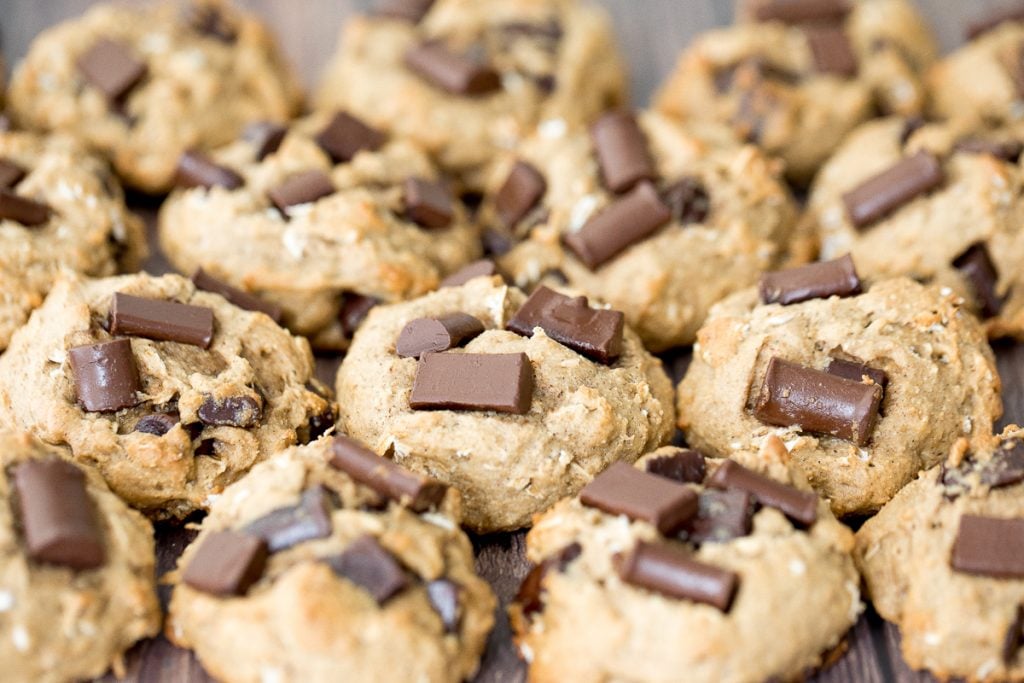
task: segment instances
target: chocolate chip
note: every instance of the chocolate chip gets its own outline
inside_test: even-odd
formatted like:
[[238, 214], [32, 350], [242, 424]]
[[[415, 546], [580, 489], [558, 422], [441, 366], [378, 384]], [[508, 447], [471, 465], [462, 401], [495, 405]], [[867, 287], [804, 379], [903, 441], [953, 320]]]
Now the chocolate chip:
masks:
[[591, 138], [605, 185], [611, 191], [618, 194], [632, 190], [640, 181], [654, 181], [657, 177], [657, 171], [648, 146], [647, 138], [632, 113], [627, 111], [615, 111], [603, 115], [591, 127]]
[[868, 179], [842, 197], [848, 216], [856, 228], [862, 229], [886, 217], [915, 198], [940, 186], [945, 180], [945, 174], [938, 158], [925, 150], [903, 159], [890, 168]]
[[1006, 579], [1024, 578], [1024, 518], [997, 518], [965, 514], [961, 518], [958, 533], [952, 549], [951, 566], [955, 571], [975, 575]]
[[997, 287], [999, 278], [998, 273], [986, 246], [983, 242], [977, 242], [955, 258], [952, 264], [970, 285], [973, 291], [975, 300], [983, 318], [991, 318], [997, 316], [1001, 311], [1005, 301], [998, 295]]
[[381, 303], [379, 299], [362, 295], [352, 292], [348, 292], [343, 295], [339, 316], [342, 332], [345, 337], [351, 339], [364, 321], [372, 308]]
[[455, 287], [461, 286], [478, 277], [491, 277], [497, 274], [497, 268], [494, 262], [489, 259], [481, 259], [466, 266], [445, 278], [440, 283], [439, 288]]
[[1002, 650], [1002, 659], [1009, 667], [1016, 661], [1018, 653], [1024, 641], [1024, 605], [1018, 604], [1014, 612], [1014, 616], [1005, 634]]
[[308, 204], [335, 193], [336, 190], [329, 176], [320, 170], [312, 170], [292, 175], [279, 185], [267, 191], [267, 196], [280, 212], [286, 217], [290, 217], [290, 211], [292, 207]]
[[540, 285], [507, 323], [507, 329], [525, 337], [531, 337], [538, 326], [552, 339], [591, 359], [607, 364], [613, 362], [622, 352], [624, 317], [620, 311], [592, 308], [588, 304], [586, 297], [568, 297]]
[[280, 325], [283, 318], [283, 310], [278, 306], [249, 293], [234, 287], [214, 277], [199, 267], [192, 276], [192, 283], [200, 290], [217, 294], [223, 297], [232, 304], [242, 309], [254, 312], [262, 312]]
[[564, 572], [571, 563], [581, 555], [582, 549], [579, 543], [573, 542], [556, 553], [545, 559], [539, 564], [532, 567], [524, 578], [513, 601], [520, 607], [523, 615], [528, 617], [533, 614], [541, 611], [543, 607], [542, 598], [544, 592], [543, 581], [544, 577], [552, 571]]
[[328, 560], [329, 564], [334, 572], [368, 592], [379, 604], [383, 604], [389, 599], [407, 587], [409, 581], [401, 567], [388, 551], [384, 549], [374, 537], [365, 535], [352, 542], [344, 552]]
[[89, 412], [112, 412], [136, 405], [140, 402], [137, 393], [142, 388], [130, 341], [126, 338], [71, 348], [68, 355], [74, 379], [77, 401]]
[[332, 531], [330, 494], [323, 485], [316, 485], [303, 492], [297, 505], [278, 508], [251, 522], [244, 529], [245, 533], [261, 538], [266, 542], [269, 552], [273, 553], [287, 549], [306, 541], [329, 536]]
[[826, 373], [858, 382], [864, 382], [865, 377], [869, 378], [873, 383], [881, 387], [884, 391], [888, 383], [888, 376], [886, 372], [880, 369], [872, 368], [863, 363], [835, 358], [831, 358], [825, 369]]
[[177, 414], [161, 413], [155, 413], [143, 417], [137, 422], [133, 430], [135, 432], [145, 433], [157, 436], [164, 436], [176, 426], [180, 423], [180, 419]]
[[288, 127], [279, 123], [271, 121], [261, 121], [248, 124], [243, 133], [243, 138], [253, 146], [255, 159], [261, 162], [268, 156], [277, 152], [288, 132]]
[[360, 120], [345, 112], [338, 112], [321, 132], [316, 137], [316, 142], [331, 158], [336, 163], [349, 163], [360, 151], [375, 151], [384, 145], [386, 138], [384, 134]]
[[617, 462], [600, 474], [580, 492], [580, 501], [584, 504], [614, 515], [625, 515], [631, 519], [645, 521], [656, 527], [662, 534], [671, 534], [677, 531], [697, 513], [698, 503], [697, 496], [691, 488], [659, 476], [647, 473], [621, 462]]
[[461, 587], [456, 583], [448, 579], [443, 578], [428, 582], [426, 586], [427, 596], [431, 606], [441, 619], [443, 625], [447, 633], [453, 633], [458, 630], [462, 612], [461, 597]]
[[453, 94], [468, 96], [482, 96], [498, 90], [501, 86], [501, 77], [490, 65], [467, 56], [454, 53], [437, 42], [427, 42], [411, 49], [405, 54], [405, 63], [408, 68], [432, 85]]
[[968, 40], [973, 40], [1005, 23], [1012, 22], [1024, 22], [1024, 7], [1016, 6], [1018, 7], [1009, 7], [998, 10], [986, 16], [967, 25], [965, 29], [965, 38]]
[[509, 231], [524, 218], [541, 201], [547, 190], [547, 184], [543, 175], [532, 165], [523, 161], [517, 161], [495, 197], [495, 209], [499, 218]]
[[523, 415], [529, 412], [534, 388], [533, 366], [525, 353], [500, 354], [428, 353], [420, 359], [410, 398], [410, 407], [416, 410], [480, 410]]
[[0, 158], [0, 189], [5, 189], [12, 190], [25, 176], [27, 172], [23, 167], [8, 159], [4, 158]]
[[858, 60], [851, 43], [842, 27], [838, 26], [816, 25], [803, 28], [817, 72], [848, 78], [856, 77], [858, 70]]
[[749, 535], [751, 531], [755, 499], [751, 493], [737, 489], [729, 490], [706, 490], [700, 493], [698, 513], [680, 533], [680, 538], [695, 544], [714, 543], [721, 543]]
[[112, 335], [137, 336], [160, 341], [178, 342], [208, 349], [212, 342], [214, 331], [214, 315], [212, 309], [169, 301], [138, 297], [118, 292], [113, 295], [109, 316], [109, 329]]
[[621, 579], [627, 583], [672, 597], [710, 605], [724, 612], [729, 612], [740, 580], [736, 573], [696, 561], [683, 551], [663, 544], [640, 541], [628, 554], [616, 556], [614, 565]]
[[231, 396], [223, 398], [217, 398], [207, 395], [197, 411], [198, 418], [206, 425], [219, 426], [228, 426], [242, 428], [248, 428], [256, 426], [262, 418], [262, 409], [257, 400], [249, 396]]
[[762, 303], [788, 305], [794, 304], [817, 298], [846, 297], [857, 295], [862, 292], [862, 285], [850, 254], [829, 262], [815, 263], [785, 270], [763, 273], [758, 287]]
[[979, 138], [966, 138], [958, 141], [954, 147], [955, 151], [968, 154], [988, 155], [1008, 163], [1017, 163], [1024, 152], [1024, 143], [1017, 140], [994, 140]]
[[229, 190], [234, 190], [243, 186], [245, 181], [239, 174], [227, 167], [217, 164], [204, 154], [193, 150], [184, 152], [179, 159], [176, 171], [176, 184], [180, 187], [190, 188], [197, 187], [209, 188], [216, 187], [223, 187]]
[[851, 10], [848, 0], [759, 0], [755, 4], [753, 14], [758, 21], [779, 21], [791, 24], [799, 24], [815, 22], [831, 23], [843, 21]]
[[647, 238], [668, 222], [672, 216], [670, 210], [662, 201], [652, 184], [644, 182], [639, 184], [632, 192], [620, 198], [593, 217], [578, 231], [567, 234], [563, 241], [587, 267], [594, 270], [634, 244]]
[[0, 188], [0, 220], [11, 220], [28, 227], [34, 227], [46, 223], [50, 218], [51, 210], [48, 205], [20, 196], [7, 189]]
[[483, 333], [486, 328], [479, 319], [464, 313], [455, 313], [435, 318], [422, 318], [411, 321], [403, 327], [396, 344], [396, 353], [400, 358], [420, 358], [424, 353], [445, 351], [462, 345]]
[[445, 183], [421, 178], [407, 178], [404, 184], [404, 192], [407, 217], [421, 227], [433, 229], [446, 228], [452, 223], [454, 213], [452, 196], [448, 187]]
[[218, 7], [210, 5], [190, 7], [187, 16], [187, 20], [194, 30], [201, 34], [218, 40], [225, 43], [233, 43], [237, 37], [237, 31], [230, 21]]
[[219, 596], [244, 596], [249, 588], [262, 577], [268, 556], [268, 547], [263, 539], [243, 533], [228, 530], [210, 533], [202, 542], [183, 573], [182, 582], [197, 590]]
[[776, 508], [797, 525], [804, 527], [810, 527], [817, 521], [818, 497], [815, 493], [801, 490], [777, 481], [746, 468], [733, 460], [725, 460], [711, 476], [707, 483], [707, 487], [725, 490], [737, 490], [749, 492], [761, 506]]
[[374, 10], [377, 15], [405, 20], [415, 24], [420, 22], [429, 11], [435, 0], [376, 0]]
[[697, 451], [689, 449], [676, 449], [673, 453], [650, 459], [646, 464], [646, 471], [650, 473], [682, 483], [702, 483], [706, 475], [706, 461], [703, 454]]
[[108, 39], [99, 39], [91, 48], [78, 58], [77, 63], [78, 68], [87, 81], [100, 90], [110, 102], [123, 101], [127, 94], [139, 84], [149, 71], [147, 65], [137, 58], [133, 48], [121, 42]]
[[669, 186], [662, 191], [662, 199], [669, 209], [673, 219], [682, 225], [697, 223], [703, 223], [707, 218], [711, 210], [710, 198], [701, 180], [695, 177], [685, 177]]
[[94, 569], [104, 564], [105, 552], [100, 525], [81, 470], [71, 464], [56, 458], [24, 461], [13, 468], [13, 487], [16, 497], [19, 519], [28, 556], [35, 561], [65, 566], [78, 570]]
[[356, 440], [343, 435], [336, 435], [332, 441], [330, 465], [344, 472], [357, 482], [367, 486], [387, 498], [406, 505], [417, 512], [424, 512], [441, 504], [447, 492], [447, 485], [408, 471], [386, 458], [378, 456]]

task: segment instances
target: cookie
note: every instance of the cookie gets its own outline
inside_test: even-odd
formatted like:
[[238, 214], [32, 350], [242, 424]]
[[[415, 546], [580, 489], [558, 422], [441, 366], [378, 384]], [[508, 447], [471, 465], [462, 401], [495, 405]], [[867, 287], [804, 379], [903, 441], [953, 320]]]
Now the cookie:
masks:
[[184, 150], [212, 148], [232, 141], [250, 121], [267, 118], [282, 121], [297, 112], [301, 98], [290, 70], [285, 66], [268, 32], [257, 20], [218, 0], [197, 0], [183, 9], [174, 2], [146, 9], [101, 4], [80, 17], [48, 29], [37, 37], [13, 75], [7, 104], [17, 120], [30, 127], [67, 132], [108, 157], [127, 185], [150, 193], [165, 192], [172, 184], [177, 160]]
[[0, 657], [4, 664], [4, 680], [13, 683], [55, 683], [99, 677], [111, 667], [119, 677], [124, 677], [123, 654], [134, 642], [158, 633], [162, 616], [155, 591], [155, 557], [151, 523], [112, 494], [96, 471], [70, 463], [26, 434], [0, 431], [0, 575]]
[[925, 93], [920, 73], [933, 62], [936, 52], [935, 41], [914, 6], [905, 0], [858, 0], [845, 12], [811, 23], [803, 23], [802, 17], [763, 11], [759, 8], [785, 4], [755, 0], [741, 4], [741, 15], [754, 20], [704, 34], [685, 52], [655, 99], [655, 109], [681, 118], [729, 123], [740, 136], [786, 161], [789, 178], [804, 185], [851, 129], [873, 116], [876, 110], [907, 115], [922, 112], [925, 102]]
[[789, 469], [786, 449], [777, 438], [769, 438], [761, 453], [736, 452], [736, 460], [706, 460], [700, 453], [666, 447], [642, 458], [635, 468], [620, 463], [600, 475], [575, 498], [564, 500], [539, 518], [527, 537], [527, 556], [534, 563], [510, 611], [519, 647], [529, 664], [531, 682], [620, 680], [666, 683], [684, 678], [695, 683], [796, 680], [828, 663], [861, 612], [859, 581], [852, 559], [853, 534], [832, 516], [798, 472]]
[[357, 334], [337, 376], [337, 390], [344, 399], [338, 427], [393, 461], [461, 490], [467, 528], [481, 532], [512, 530], [528, 525], [532, 515], [579, 491], [592, 477], [616, 461], [632, 462], [644, 453], [668, 442], [673, 432], [672, 388], [658, 360], [646, 352], [619, 312], [589, 306], [585, 298], [571, 298], [542, 287], [529, 299], [497, 278], [478, 277], [459, 287], [448, 287], [414, 301], [374, 308]]
[[784, 440], [794, 464], [840, 516], [869, 514], [879, 509], [921, 470], [941, 462], [953, 442], [962, 437], [973, 441], [987, 436], [1001, 413], [1000, 386], [992, 352], [976, 319], [960, 306], [960, 298], [906, 279], [861, 281], [849, 258], [767, 275], [758, 289], [736, 294], [716, 306], [698, 336], [693, 359], [678, 392], [679, 423], [690, 445], [712, 455], [724, 457], [737, 450], [755, 449], [770, 435]]
[[313, 359], [307, 341], [289, 335], [264, 314], [245, 311], [215, 294], [199, 291], [184, 277], [137, 275], [86, 281], [69, 278], [58, 282], [44, 304], [14, 336], [7, 352], [0, 359], [0, 421], [30, 432], [47, 443], [68, 448], [76, 461], [97, 467], [115, 494], [156, 518], [182, 518], [206, 505], [228, 484], [245, 474], [253, 464], [292, 444], [314, 439], [333, 426], [333, 405], [313, 378]]
[[945, 465], [933, 468], [905, 488], [857, 533], [855, 557], [877, 612], [900, 627], [902, 655], [911, 668], [929, 670], [942, 679], [955, 678], [976, 681], [1016, 681], [1024, 679], [1024, 660], [1020, 651], [1024, 618], [1024, 570], [1020, 543], [1024, 509], [1024, 431], [1010, 426], [1003, 434], [973, 448], [958, 442]]
[[576, 0], [440, 0], [430, 3], [402, 0], [379, 4], [379, 13], [353, 18], [342, 32], [337, 53], [324, 76], [315, 100], [319, 109], [342, 108], [384, 130], [418, 141], [448, 169], [468, 175], [489, 161], [498, 149], [508, 148], [540, 122], [557, 120], [572, 124], [586, 122], [605, 109], [627, 101], [626, 69], [616, 46], [608, 17], [599, 9]]
[[[618, 111], [604, 115], [587, 131], [569, 131], [563, 126], [547, 125], [494, 168], [480, 218], [492, 234], [530, 238], [497, 261], [516, 284], [528, 290], [544, 279], [560, 278], [563, 284], [622, 310], [649, 350], [658, 351], [691, 343], [711, 306], [725, 296], [755, 283], [760, 272], [779, 266], [790, 246], [799, 253], [802, 245], [793, 233], [797, 211], [781, 177], [781, 166], [753, 147], [738, 145], [728, 128], [706, 125], [683, 126], [659, 113]], [[538, 190], [528, 192], [531, 180]]]
[[126, 209], [122, 190], [105, 162], [82, 148], [66, 136], [48, 136], [0, 130], [0, 289], [5, 293], [0, 302], [0, 350], [6, 348], [14, 331], [26, 321], [32, 310], [38, 307], [61, 272], [68, 271], [90, 276], [110, 276], [118, 272], [137, 270], [146, 253], [142, 221]]
[[476, 574], [471, 543], [458, 527], [458, 496], [444, 487], [390, 465], [351, 439], [340, 437], [286, 450], [254, 468], [246, 478], [228, 488], [212, 507], [199, 535], [180, 558], [166, 633], [177, 645], [194, 649], [206, 669], [219, 680], [232, 683], [336, 681], [342, 666], [345, 679], [442, 682], [467, 681], [475, 672], [494, 620], [496, 601], [487, 583]]
[[201, 268], [215, 278], [256, 295], [280, 309], [285, 326], [310, 338], [316, 348], [344, 349], [359, 321], [351, 314], [354, 306], [411, 298], [435, 289], [442, 278], [480, 255], [478, 232], [438, 171], [422, 151], [410, 143], [389, 138], [345, 112], [317, 114], [286, 127], [259, 123], [234, 143], [210, 155], [187, 154], [180, 162], [179, 182], [186, 187], [174, 193], [162, 207], [159, 221], [161, 243], [173, 265], [188, 275]]

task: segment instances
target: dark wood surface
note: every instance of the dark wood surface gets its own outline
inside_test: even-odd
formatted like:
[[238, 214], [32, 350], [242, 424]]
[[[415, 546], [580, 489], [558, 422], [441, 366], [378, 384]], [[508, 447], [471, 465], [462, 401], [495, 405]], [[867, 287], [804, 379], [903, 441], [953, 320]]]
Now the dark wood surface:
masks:
[[[633, 70], [633, 90], [636, 103], [642, 106], [673, 65], [680, 49], [699, 31], [731, 21], [731, 0], [602, 0], [613, 14], [618, 38]], [[311, 87], [334, 48], [337, 34], [347, 16], [368, 6], [370, 0], [243, 0], [239, 3], [262, 14], [275, 29], [304, 83]], [[899, 633], [869, 610], [849, 635], [849, 652], [828, 669], [813, 678], [820, 683], [922, 683], [933, 680], [930, 676], [910, 671], [899, 656]], [[0, 0], [0, 43], [10, 65], [20, 57], [38, 31], [93, 4], [90, 0]], [[173, 647], [162, 637], [139, 644], [128, 656], [128, 681], [143, 683], [200, 683], [210, 680], [190, 654]], [[511, 598], [526, 570], [522, 534], [504, 534], [474, 539], [478, 570], [490, 581], [504, 605]], [[965, 19], [997, 7], [1019, 4], [1019, 0], [918, 0], [946, 50], [958, 45]], [[491, 683], [510, 683], [525, 680], [525, 668], [516, 656], [503, 610], [499, 610], [497, 627], [493, 633], [477, 681]], [[1005, 423], [1024, 420], [1024, 347], [1004, 344], [996, 347], [1005, 393]], [[167, 571], [194, 534], [177, 527], [158, 527], [159, 572]], [[320, 358], [317, 366], [322, 379], [331, 385], [338, 358]], [[166, 271], [165, 263], [158, 253], [146, 268], [154, 272]], [[135, 207], [151, 219], [154, 207], [149, 203]], [[686, 365], [686, 355], [669, 364], [678, 370]]]

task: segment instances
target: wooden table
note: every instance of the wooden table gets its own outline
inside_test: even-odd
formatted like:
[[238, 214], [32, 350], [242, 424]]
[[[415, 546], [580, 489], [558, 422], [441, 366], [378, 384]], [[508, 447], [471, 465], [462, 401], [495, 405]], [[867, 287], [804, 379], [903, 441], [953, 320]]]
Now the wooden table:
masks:
[[[622, 47], [632, 66], [634, 99], [641, 106], [672, 67], [680, 49], [700, 31], [731, 21], [731, 0], [602, 0], [612, 13]], [[311, 86], [334, 48], [338, 31], [346, 17], [369, 6], [371, 0], [241, 0], [241, 4], [261, 13], [276, 30], [306, 85]], [[829, 669], [812, 679], [821, 683], [921, 683], [935, 679], [909, 670], [900, 657], [898, 631], [869, 610], [849, 635], [849, 652]], [[88, 0], [0, 0], [0, 44], [10, 63], [18, 60], [38, 31], [93, 4]], [[193, 683], [211, 680], [191, 655], [158, 638], [139, 644], [128, 656], [129, 681], [141, 683]], [[490, 581], [504, 606], [515, 592], [527, 569], [522, 533], [475, 538], [478, 571]], [[965, 20], [1002, 6], [1014, 5], [1015, 0], [917, 0], [947, 50], [958, 45]], [[477, 681], [489, 683], [510, 683], [525, 680], [525, 669], [515, 653], [502, 606]], [[1024, 420], [1024, 347], [1003, 343], [996, 348], [1004, 389], [1005, 416], [1002, 424]], [[167, 571], [194, 534], [179, 528], [163, 526], [158, 528], [159, 572]], [[318, 371], [323, 381], [332, 386], [338, 358], [318, 358]], [[159, 253], [146, 266], [152, 272], [164, 272], [169, 268]], [[151, 221], [156, 209], [150, 200], [134, 206]], [[667, 359], [677, 374], [688, 362], [687, 354]]]

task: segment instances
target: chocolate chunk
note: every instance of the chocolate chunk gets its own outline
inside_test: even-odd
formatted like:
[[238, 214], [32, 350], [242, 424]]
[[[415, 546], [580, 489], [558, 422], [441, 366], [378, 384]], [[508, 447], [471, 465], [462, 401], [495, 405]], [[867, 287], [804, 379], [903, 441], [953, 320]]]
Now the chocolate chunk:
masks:
[[973, 40], [1005, 23], [1012, 22], [1024, 22], [1024, 7], [1020, 6], [1009, 7], [998, 10], [984, 17], [969, 24], [965, 30], [965, 38], [968, 40]]
[[142, 417], [137, 423], [132, 431], [145, 433], [157, 436], [163, 436], [173, 429], [180, 422], [180, 418], [177, 414], [161, 413], [156, 413]]
[[108, 101], [113, 102], [123, 101], [130, 91], [136, 87], [148, 73], [148, 66], [137, 58], [133, 48], [123, 43], [107, 39], [101, 39], [77, 59], [77, 67], [87, 81], [103, 92]]
[[886, 217], [918, 196], [933, 190], [944, 182], [945, 174], [938, 158], [929, 152], [921, 151], [903, 159], [890, 168], [868, 179], [842, 197], [848, 216], [856, 228], [862, 229]]
[[508, 323], [506, 328], [525, 337], [532, 337], [535, 328], [541, 328], [550, 338], [587, 357], [605, 364], [611, 363], [621, 354], [624, 317], [620, 311], [592, 308], [588, 304], [586, 297], [568, 297], [541, 285], [536, 289]]
[[249, 124], [243, 132], [243, 138], [253, 146], [255, 159], [261, 161], [268, 156], [277, 152], [288, 132], [288, 126], [272, 121], [260, 121]]
[[381, 303], [379, 299], [362, 295], [352, 292], [346, 292], [343, 296], [339, 316], [342, 332], [345, 337], [351, 339], [364, 321], [372, 308]]
[[564, 572], [570, 563], [579, 557], [583, 551], [579, 543], [574, 542], [544, 560], [539, 564], [532, 567], [524, 578], [513, 601], [520, 607], [524, 617], [541, 611], [543, 607], [542, 596], [544, 592], [543, 581], [544, 577], [552, 571]]
[[432, 85], [453, 94], [468, 96], [482, 96], [499, 90], [501, 86], [501, 77], [490, 65], [467, 56], [454, 53], [439, 43], [427, 42], [411, 49], [405, 54], [405, 63], [408, 68]]
[[137, 336], [160, 341], [178, 342], [208, 349], [212, 342], [214, 331], [214, 315], [212, 309], [169, 301], [138, 297], [118, 292], [113, 295], [109, 318], [109, 329], [112, 335]]
[[421, 178], [407, 178], [404, 184], [404, 192], [407, 217], [421, 227], [435, 229], [446, 228], [452, 223], [454, 213], [452, 196], [448, 187], [445, 183]]
[[84, 474], [76, 466], [56, 458], [42, 460], [27, 460], [13, 467], [13, 487], [17, 497], [18, 515], [28, 556], [35, 561], [66, 566], [77, 570], [94, 569], [104, 564], [105, 554], [101, 528], [87, 488]]
[[427, 596], [431, 606], [441, 619], [446, 633], [453, 633], [458, 631], [462, 611], [461, 598], [461, 587], [456, 583], [448, 579], [443, 578], [428, 582], [426, 586]]
[[407, 505], [416, 512], [424, 512], [441, 504], [447, 492], [447, 486], [441, 483], [420, 475], [410, 472], [386, 458], [379, 456], [354, 439], [340, 434], [334, 437], [331, 448], [330, 464], [349, 475], [353, 480], [370, 488], [389, 499]]
[[1000, 488], [1017, 484], [1024, 481], [1024, 443], [1016, 439], [1007, 439], [1002, 441], [990, 460], [986, 464], [981, 472], [981, 482], [993, 488]]
[[862, 447], [870, 441], [878, 414], [883, 392], [881, 387], [847, 379], [777, 358], [771, 358], [754, 410], [755, 417], [764, 423], [782, 427], [798, 426], [805, 431], [827, 435], [851, 441]]
[[50, 206], [18, 195], [7, 189], [0, 188], [0, 220], [11, 220], [27, 227], [34, 227], [47, 222], [51, 214]]
[[352, 542], [344, 552], [327, 560], [335, 573], [360, 587], [370, 594], [379, 604], [383, 604], [389, 599], [407, 587], [409, 581], [401, 567], [389, 552], [383, 548], [375, 538], [369, 535], [364, 535]]
[[706, 475], [706, 461], [704, 455], [697, 451], [689, 449], [677, 449], [674, 453], [650, 459], [646, 464], [646, 471], [650, 473], [682, 483], [702, 483]]
[[230, 21], [218, 7], [210, 5], [190, 6], [186, 19], [195, 31], [201, 34], [218, 40], [225, 43], [233, 43], [237, 37], [237, 31]]
[[336, 163], [349, 163], [360, 151], [375, 151], [384, 145], [387, 138], [383, 133], [345, 112], [337, 112], [329, 123], [316, 137], [316, 142], [331, 158]]
[[779, 21], [791, 24], [799, 24], [815, 22], [831, 23], [843, 21], [851, 10], [848, 0], [760, 0], [755, 2], [753, 13], [755, 19], [759, 21]]
[[376, 0], [374, 11], [377, 15], [406, 20], [412, 23], [419, 23], [429, 11], [435, 0]]
[[794, 304], [817, 298], [828, 298], [832, 296], [845, 297], [861, 294], [862, 285], [851, 256], [848, 254], [840, 258], [829, 262], [815, 263], [785, 270], [764, 273], [760, 279], [759, 288], [762, 303], [787, 305]]
[[306, 541], [329, 536], [332, 531], [330, 494], [324, 486], [316, 485], [303, 492], [297, 505], [278, 508], [251, 522], [244, 529], [245, 533], [261, 538], [266, 542], [268, 550], [272, 553], [287, 549]]
[[533, 368], [526, 353], [507, 354], [430, 353], [420, 359], [410, 399], [410, 407], [417, 410], [433, 409], [452, 410], [480, 410], [523, 415], [530, 411], [534, 385]]
[[953, 260], [953, 265], [968, 282], [973, 291], [976, 302], [981, 313], [984, 318], [996, 317], [1002, 309], [1004, 302], [997, 292], [998, 273], [986, 246], [983, 242], [977, 242]]
[[1007, 579], [1024, 577], [1024, 518], [997, 518], [965, 514], [961, 518], [958, 533], [952, 550], [951, 566], [955, 571], [976, 575]]
[[869, 378], [874, 384], [879, 386], [884, 390], [888, 383], [888, 377], [886, 372], [880, 369], [872, 368], [863, 363], [835, 358], [831, 358], [824, 371], [832, 375], [863, 383], [865, 377]]
[[662, 193], [663, 202], [668, 206], [673, 219], [682, 225], [705, 222], [711, 210], [710, 198], [701, 180], [695, 177], [685, 177], [667, 187]]
[[724, 612], [729, 612], [740, 580], [736, 573], [695, 561], [684, 551], [662, 544], [639, 541], [632, 551], [625, 555], [615, 557], [615, 567], [621, 579], [627, 583], [672, 597], [710, 605]]
[[803, 30], [809, 45], [816, 69], [820, 73], [830, 74], [846, 78], [852, 78], [856, 76], [858, 71], [858, 60], [844, 29], [838, 26], [817, 25], [819, 26], [805, 26]]
[[396, 344], [396, 354], [404, 358], [420, 358], [422, 354], [430, 352], [442, 352], [462, 345], [483, 333], [486, 328], [479, 319], [464, 313], [455, 313], [435, 318], [421, 318], [408, 322], [401, 332]]
[[493, 261], [489, 259], [482, 259], [471, 263], [445, 278], [440, 283], [439, 288], [454, 287], [461, 286], [478, 277], [490, 277], [497, 274], [497, 267]]
[[481, 235], [481, 241], [483, 245], [485, 255], [492, 256], [501, 256], [506, 254], [511, 251], [515, 243], [512, 236], [508, 232], [489, 227], [482, 230]]
[[593, 270], [607, 262], [632, 245], [650, 236], [672, 218], [671, 210], [662, 201], [652, 184], [643, 181], [630, 193], [622, 197], [590, 219], [580, 230], [566, 235], [563, 241], [587, 267]]
[[632, 113], [627, 111], [614, 111], [603, 115], [591, 127], [591, 138], [605, 185], [611, 191], [618, 194], [629, 191], [641, 181], [654, 181], [657, 177], [657, 171], [649, 150], [646, 137]]
[[600, 474], [581, 491], [580, 500], [583, 504], [616, 515], [625, 515], [631, 519], [645, 521], [653, 525], [664, 535], [676, 532], [697, 513], [698, 505], [697, 495], [691, 488], [659, 476], [647, 473], [621, 462], [616, 462]]
[[16, 163], [8, 159], [0, 158], [0, 188], [9, 190], [14, 188], [26, 175], [26, 170]]
[[302, 443], [309, 443], [317, 440], [325, 435], [335, 427], [336, 417], [334, 409], [329, 406], [321, 413], [310, 417], [307, 423], [307, 433]]
[[210, 188], [218, 186], [230, 190], [234, 190], [243, 186], [245, 181], [239, 174], [229, 168], [216, 163], [203, 153], [193, 150], [184, 152], [179, 159], [176, 171], [176, 184], [181, 187], [190, 188], [197, 187]]
[[214, 277], [199, 267], [192, 276], [192, 281], [196, 288], [208, 292], [218, 294], [234, 305], [245, 310], [264, 313], [279, 325], [283, 318], [283, 310], [278, 306], [249, 293], [234, 287]]
[[241, 428], [248, 428], [256, 426], [262, 418], [262, 408], [255, 398], [248, 396], [231, 396], [223, 398], [217, 398], [207, 395], [197, 411], [198, 418], [206, 425], [219, 426], [229, 426]]
[[954, 147], [955, 151], [968, 154], [988, 155], [1009, 163], [1017, 163], [1024, 152], [1024, 143], [1016, 140], [994, 140], [979, 138], [966, 138], [958, 141]]
[[511, 229], [523, 219], [541, 200], [547, 191], [547, 182], [541, 172], [529, 163], [522, 161], [517, 161], [495, 197], [494, 204], [499, 218], [507, 229]]
[[760, 505], [777, 509], [787, 516], [792, 522], [803, 527], [810, 527], [817, 521], [818, 497], [815, 493], [801, 490], [777, 481], [746, 468], [732, 460], [725, 460], [710, 477], [707, 484], [709, 488], [746, 491], [752, 495]]
[[725, 542], [749, 535], [751, 530], [755, 499], [750, 492], [737, 489], [729, 490], [706, 490], [700, 493], [698, 513], [679, 534], [682, 539], [696, 544]]
[[181, 581], [198, 591], [220, 596], [242, 596], [262, 577], [268, 556], [267, 544], [262, 538], [230, 530], [213, 532], [206, 537], [184, 571]]
[[328, 175], [318, 170], [312, 170], [292, 175], [279, 185], [267, 191], [267, 196], [280, 212], [286, 217], [290, 217], [290, 211], [292, 207], [308, 204], [335, 193], [336, 189]]
[[136, 405], [140, 402], [136, 393], [141, 390], [141, 384], [130, 341], [126, 338], [71, 348], [68, 355], [74, 379], [77, 400], [89, 412], [111, 412]]
[[1002, 650], [1002, 659], [1009, 667], [1016, 661], [1018, 653], [1024, 642], [1024, 605], [1018, 604], [1014, 612], [1014, 617], [1007, 629], [1004, 639]]

